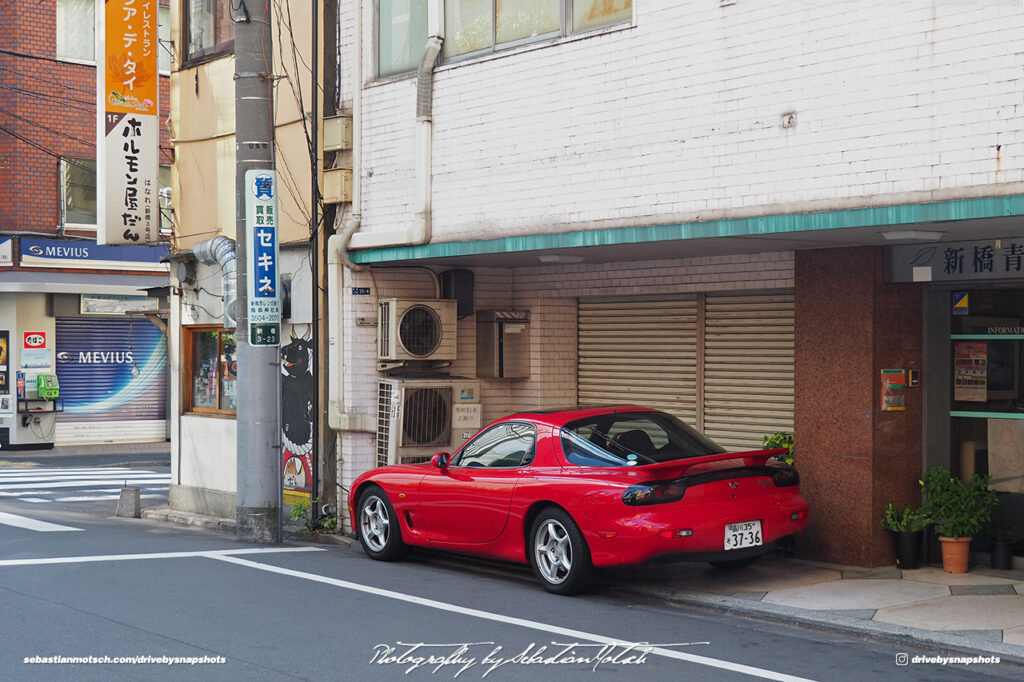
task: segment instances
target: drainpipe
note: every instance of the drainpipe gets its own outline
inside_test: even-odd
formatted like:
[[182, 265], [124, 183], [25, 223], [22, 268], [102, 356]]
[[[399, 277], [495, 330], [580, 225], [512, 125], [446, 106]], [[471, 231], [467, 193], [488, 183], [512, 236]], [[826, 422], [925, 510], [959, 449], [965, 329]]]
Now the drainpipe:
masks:
[[236, 328], [236, 301], [237, 297], [236, 280], [236, 271], [237, 265], [234, 240], [223, 236], [218, 236], [199, 243], [193, 247], [193, 253], [200, 262], [207, 265], [220, 265], [222, 269], [222, 278], [224, 301], [223, 324], [225, 328], [232, 329]]
[[416, 209], [410, 230], [382, 233], [359, 233], [361, 221], [361, 153], [363, 68], [362, 63], [362, 0], [356, 0], [354, 11], [354, 31], [353, 150], [353, 173], [352, 204], [342, 221], [340, 231], [328, 239], [328, 302], [329, 312], [328, 423], [333, 430], [376, 432], [376, 415], [348, 414], [344, 396], [343, 345], [343, 321], [346, 317], [345, 300], [342, 290], [345, 268], [355, 271], [365, 269], [351, 261], [348, 251], [350, 246], [358, 248], [424, 244], [430, 242], [432, 229], [431, 192], [433, 72], [443, 44], [443, 6], [440, 0], [428, 0], [428, 37], [417, 74], [415, 170], [416, 186]]

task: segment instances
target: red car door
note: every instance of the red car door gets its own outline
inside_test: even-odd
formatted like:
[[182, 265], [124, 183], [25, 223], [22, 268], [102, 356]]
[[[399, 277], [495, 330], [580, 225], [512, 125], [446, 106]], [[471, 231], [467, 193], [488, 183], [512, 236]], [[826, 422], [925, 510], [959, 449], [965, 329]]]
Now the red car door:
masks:
[[431, 544], [437, 546], [478, 545], [497, 540], [507, 524], [513, 492], [525, 466], [533, 459], [537, 432], [532, 424], [520, 422], [506, 422], [495, 425], [479, 434], [457, 453], [448, 467], [432, 469], [420, 482], [419, 507]]

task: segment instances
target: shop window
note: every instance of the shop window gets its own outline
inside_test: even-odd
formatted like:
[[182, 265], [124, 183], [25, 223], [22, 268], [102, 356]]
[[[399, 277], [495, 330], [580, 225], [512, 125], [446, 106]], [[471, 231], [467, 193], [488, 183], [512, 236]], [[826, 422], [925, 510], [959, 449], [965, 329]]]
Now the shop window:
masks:
[[191, 62], [228, 54], [233, 51], [233, 24], [231, 18], [231, 0], [186, 0], [182, 3], [183, 11], [183, 32], [186, 37], [186, 50], [185, 61]]
[[[95, 63], [95, 0], [56, 0], [56, 58], [65, 60]], [[162, 74], [169, 74], [171, 66], [170, 51], [170, 11], [165, 0], [161, 0], [158, 7], [157, 35], [159, 44], [158, 55], [158, 71]]]
[[203, 327], [199, 328], [188, 328], [185, 333], [185, 410], [191, 412], [233, 415], [236, 410], [237, 399], [236, 394], [237, 362], [235, 338], [235, 331], [218, 328]]
[[427, 37], [427, 0], [379, 0], [377, 20], [378, 74], [384, 76], [416, 70], [425, 46]]
[[445, 4], [445, 35], [444, 52], [446, 57], [497, 50], [543, 39], [584, 32], [632, 20], [632, 0], [521, 0], [514, 2], [507, 0], [448, 0]]

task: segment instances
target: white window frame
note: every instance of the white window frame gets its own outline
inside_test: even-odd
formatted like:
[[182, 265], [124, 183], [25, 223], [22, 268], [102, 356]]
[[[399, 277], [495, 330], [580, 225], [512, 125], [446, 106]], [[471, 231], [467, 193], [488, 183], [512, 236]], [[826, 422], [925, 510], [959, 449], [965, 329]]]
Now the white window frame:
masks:
[[[575, 0], [560, 0], [560, 25], [558, 29], [544, 33], [504, 42], [497, 42], [497, 6], [498, 0], [491, 0], [492, 7], [491, 16], [491, 44], [486, 47], [468, 52], [451, 54], [445, 49], [443, 58], [446, 62], [450, 62], [468, 59], [516, 48], [525, 45], [554, 39], [606, 30], [610, 28], [631, 25], [635, 16], [635, 11], [630, 12], [629, 18], [585, 28], [575, 29], [573, 25], [573, 12]], [[453, 35], [452, 27], [447, 25], [447, 11], [445, 21], [445, 36]]]

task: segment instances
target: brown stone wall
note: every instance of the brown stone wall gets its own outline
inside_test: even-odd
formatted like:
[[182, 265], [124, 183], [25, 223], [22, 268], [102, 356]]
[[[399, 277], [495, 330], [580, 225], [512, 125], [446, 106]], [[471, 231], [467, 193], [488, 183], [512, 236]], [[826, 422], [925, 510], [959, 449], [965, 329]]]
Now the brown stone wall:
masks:
[[795, 262], [795, 421], [797, 465], [801, 472], [802, 489], [812, 508], [807, 535], [799, 542], [799, 552], [805, 557], [838, 563], [871, 566], [894, 562], [890, 538], [879, 524], [885, 503], [917, 503], [917, 480], [920, 474], [922, 406], [920, 389], [907, 389], [907, 412], [882, 414], [880, 407], [881, 369], [920, 369], [922, 356], [922, 294], [919, 285], [893, 285], [883, 283], [883, 249], [872, 247], [797, 251]]

